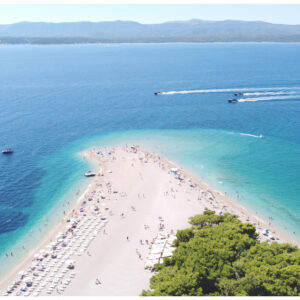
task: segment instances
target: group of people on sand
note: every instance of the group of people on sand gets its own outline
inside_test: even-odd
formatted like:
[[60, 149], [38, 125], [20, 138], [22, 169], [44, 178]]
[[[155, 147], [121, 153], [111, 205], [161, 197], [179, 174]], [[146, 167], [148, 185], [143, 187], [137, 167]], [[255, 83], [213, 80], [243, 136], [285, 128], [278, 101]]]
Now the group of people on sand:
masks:
[[[234, 212], [220, 202], [218, 200], [209, 190], [204, 189], [198, 184], [194, 183], [192, 184], [191, 180], [186, 181], [184, 178], [186, 176], [182, 171], [182, 175], [180, 178], [173, 177], [171, 182], [176, 184], [176, 179], [179, 179], [178, 184], [183, 184], [187, 183], [191, 187], [189, 191], [195, 190], [199, 192], [197, 197], [195, 200], [201, 203], [205, 202], [206, 206], [205, 209], [210, 209], [214, 210], [219, 214], [223, 214], [227, 212], [234, 213]], [[173, 166], [156, 155], [149, 153], [145, 151], [141, 151], [139, 145], [129, 146], [127, 145], [122, 148], [125, 152], [129, 152], [134, 153], [138, 155], [142, 154], [142, 156], [146, 159], [140, 159], [142, 163], [144, 161], [151, 161], [155, 163], [162, 169], [168, 171], [168, 173], [172, 174], [171, 169]], [[176, 198], [177, 191], [176, 187], [171, 187], [170, 190], [165, 191], [164, 194], [165, 197], [169, 197]], [[112, 149], [105, 149], [105, 153], [112, 157], [116, 153], [114, 148]], [[108, 194], [112, 193], [111, 183], [107, 183]], [[144, 194], [138, 192], [138, 199], [146, 198]], [[131, 161], [132, 167], [134, 167], [137, 159], [133, 158]], [[162, 221], [159, 225], [159, 229], [165, 229], [163, 222]], [[142, 181], [144, 179], [140, 171], [139, 176]], [[120, 217], [125, 218], [125, 214], [123, 212]], [[135, 207], [131, 206], [131, 210], [135, 211]], [[102, 151], [101, 153], [106, 159], [107, 155], [104, 156]], [[130, 241], [129, 237], [127, 236], [127, 241]], [[251, 221], [248, 217], [246, 221]], [[122, 157], [123, 161], [126, 158]], [[145, 231], [147, 228], [145, 224]], [[121, 196], [125, 196], [122, 193]], [[192, 201], [189, 198], [188, 201]]]

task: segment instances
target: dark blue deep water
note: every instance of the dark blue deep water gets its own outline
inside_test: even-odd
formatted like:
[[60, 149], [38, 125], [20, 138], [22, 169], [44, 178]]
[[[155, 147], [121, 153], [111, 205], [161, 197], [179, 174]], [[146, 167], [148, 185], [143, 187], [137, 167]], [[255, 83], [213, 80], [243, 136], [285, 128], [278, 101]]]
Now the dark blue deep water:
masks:
[[[89, 183], [81, 176], [88, 166], [76, 154], [89, 146], [119, 143], [130, 141], [141, 143], [193, 171], [219, 189], [228, 192], [234, 197], [239, 192], [241, 204], [255, 210], [264, 217], [272, 216], [276, 223], [299, 238], [300, 210], [300, 44], [129, 44], [115, 45], [33, 46], [0, 46], [0, 148], [13, 147], [15, 152], [12, 156], [0, 155], [0, 250], [1, 260], [7, 266], [14, 264], [30, 249], [49, 228], [42, 225], [45, 220], [55, 223], [61, 216], [62, 209], [67, 207], [67, 202], [76, 200], [75, 191]], [[234, 97], [234, 92], [243, 92], [239, 103], [229, 104], [227, 100]], [[5, 253], [15, 252], [14, 257], [6, 258]], [[164, 95], [154, 96], [154, 91], [163, 91]], [[55, 210], [56, 219], [48, 215]]]

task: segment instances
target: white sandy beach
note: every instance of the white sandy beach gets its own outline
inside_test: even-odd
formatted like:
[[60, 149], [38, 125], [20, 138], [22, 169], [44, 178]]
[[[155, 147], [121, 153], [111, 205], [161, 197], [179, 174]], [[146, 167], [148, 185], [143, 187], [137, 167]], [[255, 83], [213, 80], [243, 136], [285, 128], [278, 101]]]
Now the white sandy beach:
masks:
[[[157, 156], [142, 149], [124, 146], [115, 148], [93, 149], [86, 151], [84, 155], [98, 164], [97, 176], [91, 179], [91, 184], [88, 190], [78, 202], [69, 216], [71, 222], [62, 222], [41, 245], [40, 249], [49, 250], [48, 256], [45, 252], [40, 252], [40, 257], [33, 262], [34, 256], [27, 257], [23, 264], [17, 267], [0, 285], [1, 292], [6, 293], [7, 287], [20, 279], [19, 273], [21, 269], [28, 273], [11, 290], [10, 296], [20, 293], [20, 286], [24, 285], [24, 278], [30, 278], [33, 284], [20, 294], [27, 295], [102, 296], [106, 295], [117, 296], [137, 296], [145, 289], [149, 289], [149, 280], [153, 274], [149, 269], [145, 269], [145, 264], [150, 251], [151, 243], [158, 233], [161, 226], [170, 234], [179, 229], [183, 229], [189, 226], [188, 221], [189, 217], [202, 212], [206, 209], [212, 209], [218, 213], [231, 212], [237, 214], [242, 221], [250, 221], [257, 227], [260, 234], [267, 227], [270, 231], [269, 237], [259, 234], [262, 240], [273, 238], [294, 243], [286, 234], [268, 225], [227, 197], [213, 190], [207, 186], [196, 177], [181, 170], [170, 171], [177, 166]], [[59, 231], [64, 233], [54, 250], [49, 243], [50, 239], [54, 240]], [[66, 264], [70, 259], [74, 269], [67, 269]], [[57, 258], [51, 258], [51, 253], [57, 254]], [[34, 268], [30, 269], [31, 263], [37, 264]], [[80, 206], [84, 211], [80, 212]], [[86, 200], [86, 204], [81, 203]]]

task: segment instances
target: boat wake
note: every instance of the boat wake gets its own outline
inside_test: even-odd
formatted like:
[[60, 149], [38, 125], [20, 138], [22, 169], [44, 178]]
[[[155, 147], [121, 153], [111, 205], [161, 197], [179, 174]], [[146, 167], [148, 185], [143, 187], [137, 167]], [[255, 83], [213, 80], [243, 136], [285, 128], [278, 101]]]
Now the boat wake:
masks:
[[[283, 94], [297, 93], [295, 92], [291, 92], [297, 90], [300, 94], [300, 87], [275, 87], [271, 88], [241, 88], [219, 89], [209, 89], [191, 90], [171, 91], [159, 92], [160, 95], [172, 95], [179, 94], [208, 93], [214, 93], [235, 92], [249, 92], [253, 91], [253, 95], [264, 95], [267, 93], [272, 93], [268, 95], [270, 95]], [[250, 96], [250, 93], [244, 93], [244, 95]], [[265, 91], [270, 91], [268, 92]]]
[[300, 92], [292, 91], [280, 91], [276, 92], [257, 92], [243, 93], [244, 96], [256, 96], [273, 95], [288, 95], [297, 94]]
[[266, 101], [271, 101], [293, 99], [300, 99], [300, 94], [296, 94], [296, 95], [276, 96], [264, 97], [259, 97], [247, 98], [239, 99], [236, 101], [241, 102], [249, 102]]
[[262, 134], [258, 135], [256, 135], [245, 133], [240, 133], [240, 135], [245, 136], [247, 136], [255, 138], [263, 138], [263, 135]]

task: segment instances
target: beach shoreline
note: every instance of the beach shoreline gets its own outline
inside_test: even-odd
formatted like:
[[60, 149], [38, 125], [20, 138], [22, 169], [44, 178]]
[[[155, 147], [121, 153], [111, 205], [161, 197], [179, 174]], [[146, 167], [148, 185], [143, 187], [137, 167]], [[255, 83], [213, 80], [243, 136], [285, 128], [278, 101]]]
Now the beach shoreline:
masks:
[[[163, 157], [160, 158], [171, 167], [169, 168], [178, 168], [188, 177], [192, 179], [192, 181], [196, 183], [200, 186], [208, 191], [216, 198], [218, 198], [223, 202], [230, 208], [237, 210], [240, 214], [237, 214], [239, 218], [242, 222], [251, 222], [256, 228], [258, 231], [258, 226], [262, 228], [263, 227], [268, 229], [279, 237], [281, 241], [293, 244], [294, 245], [300, 246], [300, 243], [289, 234], [277, 226], [267, 221], [264, 217], [259, 215], [251, 209], [243, 206], [236, 200], [220, 190], [205, 182], [205, 180], [198, 175], [184, 167], [180, 167], [175, 163]], [[145, 150], [142, 150], [148, 153], [152, 153]], [[249, 219], [249, 221], [246, 220]]]
[[[31, 264], [33, 257], [34, 253], [37, 253], [41, 249], [46, 246], [47, 243], [51, 242], [58, 233], [64, 229], [66, 222], [62, 217], [59, 222], [55, 226], [51, 228], [43, 239], [36, 245], [30, 251], [22, 261], [17, 264], [14, 268], [10, 270], [9, 274], [8, 274], [0, 280], [0, 290], [2, 291], [8, 284], [11, 281], [15, 278], [19, 271], [27, 268]], [[72, 216], [73, 210], [77, 208], [82, 200], [86, 198], [89, 193], [94, 187], [97, 181], [96, 177], [87, 187], [74, 203], [68, 210], [65, 215], [66, 218]], [[90, 160], [91, 166], [96, 167], [97, 162], [93, 160]], [[85, 153], [78, 153], [82, 160], [86, 157]]]
[[[280, 238], [280, 242], [288, 242], [299, 246], [299, 244], [283, 231], [254, 213], [247, 208], [243, 207], [226, 195], [210, 186], [196, 175], [178, 166], [165, 158], [136, 146], [126, 146], [95, 148], [89, 149], [80, 154], [93, 164], [97, 174], [87, 188], [66, 215], [69, 219], [73, 218], [80, 208], [83, 202], [92, 197], [91, 204], [100, 206], [101, 215], [108, 219], [112, 235], [108, 236], [102, 231], [92, 244], [90, 252], [94, 251], [98, 253], [106, 246], [116, 247], [117, 242], [121, 242], [124, 237], [120, 238], [120, 228], [127, 229], [127, 227], [122, 225], [123, 218], [119, 218], [120, 212], [122, 216], [125, 205], [133, 207], [141, 207], [141, 215], [137, 214], [134, 209], [129, 209], [128, 215], [132, 215], [132, 219], [128, 220], [128, 231], [133, 230], [132, 236], [146, 217], [152, 228], [146, 232], [140, 229], [139, 234], [151, 237], [155, 234], [157, 221], [154, 221], [156, 215], [163, 211], [165, 215], [166, 223], [171, 224], [170, 228], [177, 230], [188, 226], [188, 218], [207, 209], [212, 209], [219, 213], [229, 212], [235, 214], [243, 222], [251, 222], [257, 229], [261, 240], [268, 240], [261, 232], [267, 227], [274, 237]], [[26, 256], [23, 261], [14, 268], [0, 283], [0, 290], [4, 291], [11, 281], [15, 279], [20, 270], [26, 269], [32, 264], [33, 255], [55, 239], [56, 235], [65, 229], [67, 223], [63, 218], [49, 233], [41, 243]], [[151, 274], [143, 272], [143, 263], [132, 258], [133, 264], [136, 272], [140, 272], [140, 286], [131, 290], [122, 285], [120, 291], [127, 295], [135, 295], [136, 291], [148, 287]], [[90, 295], [116, 295], [114, 289], [96, 290], [88, 284], [81, 283], [83, 287], [80, 291], [80, 286], [76, 286], [77, 278], [74, 279], [75, 283], [68, 287], [65, 294], [74, 296], [91, 290]], [[78, 276], [87, 274], [85, 263], [89, 258], [84, 254], [78, 259]], [[133, 248], [140, 247], [139, 240], [135, 240], [134, 245], [124, 242], [131, 256]], [[121, 200], [119, 191], [115, 196], [110, 185], [116, 185], [125, 196]], [[108, 282], [112, 276], [109, 265], [106, 265], [101, 261], [107, 273]], [[180, 220], [176, 221], [175, 217], [170, 215], [170, 207], [175, 208], [172, 213], [180, 215]], [[146, 257], [147, 250], [145, 246], [142, 251], [142, 257]], [[150, 203], [142, 198], [158, 199]], [[150, 184], [154, 186], [148, 186], [152, 177], [156, 179]], [[119, 261], [120, 265], [125, 268], [124, 261]], [[175, 176], [181, 176], [184, 180], [178, 180]], [[95, 192], [100, 191], [99, 196], [93, 196]], [[105, 206], [101, 207], [102, 203], [109, 207], [108, 211]], [[162, 193], [167, 201], [162, 201]], [[100, 196], [105, 194], [104, 200]], [[123, 177], [125, 173], [129, 178]], [[103, 252], [103, 256], [109, 254]], [[54, 291], [54, 295], [60, 295]]]

